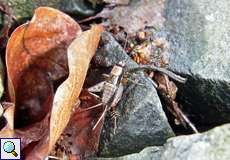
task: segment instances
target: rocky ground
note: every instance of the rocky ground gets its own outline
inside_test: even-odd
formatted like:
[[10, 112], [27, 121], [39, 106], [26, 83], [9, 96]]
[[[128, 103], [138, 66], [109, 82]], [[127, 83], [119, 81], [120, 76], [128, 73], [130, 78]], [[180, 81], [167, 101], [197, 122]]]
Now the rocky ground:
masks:
[[[229, 30], [230, 26], [230, 1], [224, 0], [217, 1], [213, 0], [148, 0], [144, 1], [131, 0], [130, 6], [119, 6], [112, 11], [109, 24], [115, 24], [123, 27], [127, 34], [133, 34], [144, 28], [148, 30], [152, 27], [157, 28], [152, 35], [153, 38], [163, 38], [168, 41], [168, 51], [166, 55], [168, 60], [168, 68], [178, 74], [187, 78], [189, 80], [184, 84], [176, 83], [178, 89], [176, 101], [183, 106], [183, 110], [187, 116], [194, 124], [201, 133], [186, 135], [180, 135], [186, 133], [192, 133], [191, 130], [176, 126], [171, 114], [167, 110], [167, 105], [154, 86], [152, 79], [142, 72], [138, 72], [135, 77], [141, 85], [137, 85], [132, 88], [130, 92], [123, 96], [117, 107], [120, 115], [118, 121], [116, 134], [113, 134], [113, 130], [110, 126], [110, 121], [107, 120], [103, 129], [100, 144], [99, 156], [108, 158], [97, 158], [95, 159], [116, 160], [172, 160], [226, 160], [230, 159], [230, 128], [229, 124], [230, 120], [230, 73], [229, 69], [230, 65], [229, 43], [230, 39], [230, 34]], [[50, 6], [61, 10], [76, 18], [88, 17], [94, 15], [102, 10], [102, 5], [95, 7], [81, 0], [57, 0], [47, 1], [39, 0], [0, 0], [10, 6], [10, 12], [13, 12], [16, 20], [23, 22], [32, 16], [34, 9], [40, 6]], [[134, 67], [138, 65], [127, 53], [126, 49], [116, 36], [108, 31], [102, 34], [101, 44], [92, 62], [103, 68], [110, 68], [121, 60], [125, 60], [128, 68]], [[6, 23], [4, 20], [5, 15], [0, 12], [0, 25], [2, 26]], [[138, 24], [134, 27], [128, 25], [136, 25], [128, 21], [134, 17]], [[0, 94], [4, 91], [0, 86]], [[108, 20], [103, 23], [108, 24]], [[125, 11], [126, 15], [121, 14]], [[3, 80], [0, 78], [1, 85]], [[104, 14], [99, 17], [106, 16]]]

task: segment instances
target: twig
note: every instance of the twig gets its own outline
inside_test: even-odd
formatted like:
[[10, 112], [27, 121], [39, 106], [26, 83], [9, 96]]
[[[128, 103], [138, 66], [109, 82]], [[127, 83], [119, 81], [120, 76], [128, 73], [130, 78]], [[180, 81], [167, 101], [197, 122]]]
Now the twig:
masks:
[[173, 105], [173, 107], [177, 114], [179, 114], [183, 119], [195, 133], [199, 133], [195, 126], [194, 125], [189, 119], [178, 106], [179, 105]]
[[188, 125], [194, 132], [195, 133], [199, 133], [195, 126], [183, 112], [180, 108], [176, 102], [169, 97], [167, 97], [165, 93], [160, 92], [160, 93], [166, 101], [166, 102], [168, 105], [168, 107], [167, 107], [172, 114], [179, 120], [182, 125], [183, 123], [183, 125], [185, 128], [187, 123]]
[[155, 65], [140, 65], [140, 66], [133, 68], [131, 68], [125, 71], [129, 72], [133, 72], [141, 70], [145, 70], [154, 71], [160, 72], [167, 75], [171, 78], [181, 83], [185, 83], [187, 80], [187, 79], [180, 76], [164, 68], [153, 66]]

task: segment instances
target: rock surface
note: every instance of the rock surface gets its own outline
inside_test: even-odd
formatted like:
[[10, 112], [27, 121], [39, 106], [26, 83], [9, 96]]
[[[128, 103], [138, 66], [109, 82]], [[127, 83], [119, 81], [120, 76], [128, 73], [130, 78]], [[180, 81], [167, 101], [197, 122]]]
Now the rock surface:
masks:
[[[117, 109], [120, 115], [118, 119], [116, 134], [113, 134], [113, 129], [110, 125], [111, 119], [107, 122], [102, 133], [101, 142], [100, 149], [101, 147], [101, 155], [106, 156], [117, 156], [137, 152], [148, 146], [153, 145], [161, 145], [165, 142], [167, 138], [174, 136], [174, 134], [171, 128], [168, 123], [167, 119], [162, 108], [161, 102], [153, 85], [151, 80], [145, 77], [143, 73], [139, 73], [135, 76], [139, 81], [140, 85], [136, 85], [127, 93], [128, 88], [124, 93], [123, 97], [117, 107]], [[98, 51], [96, 56], [94, 60], [103, 66], [112, 66], [122, 60], [126, 62], [126, 67], [132, 67], [137, 65], [124, 51], [118, 43], [114, 39], [109, 33], [103, 33], [102, 37], [102, 41], [103, 45]], [[130, 86], [133, 84], [131, 82]]]
[[91, 160], [161, 160], [159, 159], [161, 155], [161, 150], [159, 150], [163, 147], [148, 147], [144, 149], [141, 152], [128, 155], [122, 156], [123, 157], [111, 158], [91, 158]]
[[197, 118], [197, 122], [201, 124], [211, 125], [214, 124], [216, 125], [228, 122], [230, 121], [230, 69], [229, 71], [230, 65], [230, 34], [229, 30], [230, 26], [230, 9], [229, 11], [230, 1], [226, 0], [217, 1], [213, 0], [166, 0], [166, 20], [165, 27], [161, 34], [166, 36], [170, 43], [170, 62], [169, 66], [171, 70], [188, 77], [188, 82], [184, 85], [180, 85], [178, 96], [182, 104], [193, 112]]
[[97, 158], [97, 160], [154, 160], [229, 160], [230, 156], [229, 147], [230, 149], [230, 124], [217, 127], [209, 131], [202, 134], [197, 134], [186, 136], [179, 136], [174, 138], [170, 138], [164, 146], [158, 147], [150, 147], [146, 148], [139, 153], [128, 155], [122, 157], [114, 158]]

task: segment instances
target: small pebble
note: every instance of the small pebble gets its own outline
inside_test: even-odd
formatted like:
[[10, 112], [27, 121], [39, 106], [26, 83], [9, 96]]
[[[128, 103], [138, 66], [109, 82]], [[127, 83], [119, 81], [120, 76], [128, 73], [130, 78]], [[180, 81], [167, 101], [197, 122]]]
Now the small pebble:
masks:
[[138, 34], [138, 38], [141, 40], [145, 40], [146, 36], [146, 33], [144, 32], [139, 32]]

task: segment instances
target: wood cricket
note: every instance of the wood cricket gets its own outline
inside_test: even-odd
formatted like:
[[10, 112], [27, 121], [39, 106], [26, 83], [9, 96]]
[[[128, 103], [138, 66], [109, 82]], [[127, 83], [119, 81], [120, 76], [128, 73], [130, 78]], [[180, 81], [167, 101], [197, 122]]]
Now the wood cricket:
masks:
[[118, 64], [113, 67], [109, 75], [104, 75], [106, 76], [106, 80], [99, 83], [87, 89], [93, 95], [98, 96], [92, 93], [101, 92], [102, 92], [101, 103], [98, 104], [89, 108], [85, 109], [86, 110], [92, 109], [97, 107], [102, 106], [104, 107], [104, 110], [100, 117], [94, 126], [93, 129], [94, 130], [102, 119], [105, 117], [107, 111], [112, 111], [113, 116], [111, 116], [115, 119], [114, 122], [114, 128], [116, 128], [116, 116], [115, 108], [121, 97], [123, 92], [123, 88], [124, 88], [121, 82], [124, 73], [124, 69], [125, 63], [123, 62], [119, 62]]
[[[151, 65], [141, 65], [137, 67], [129, 69], [125, 69], [125, 62], [121, 61], [118, 64], [114, 65], [114, 66], [111, 71], [110, 74], [106, 75], [106, 80], [99, 83], [89, 88], [88, 89], [89, 92], [95, 96], [100, 98], [102, 102], [98, 104], [83, 110], [81, 111], [84, 111], [99, 107], [104, 107], [104, 109], [100, 117], [97, 121], [93, 127], [93, 130], [98, 126], [99, 122], [103, 120], [107, 112], [107, 111], [111, 111], [112, 115], [112, 119], [114, 120], [114, 134], [117, 127], [116, 122], [117, 118], [116, 107], [121, 98], [123, 94], [124, 88], [124, 86], [122, 82], [123, 79], [125, 74], [132, 73], [141, 70], [157, 71], [167, 75], [171, 78], [179, 82], [184, 83], [186, 82], [186, 79], [177, 75], [172, 72], [167, 70], [168, 69], [158, 67]], [[101, 98], [97, 95], [93, 93], [100, 93], [99, 92], [103, 94]]]

